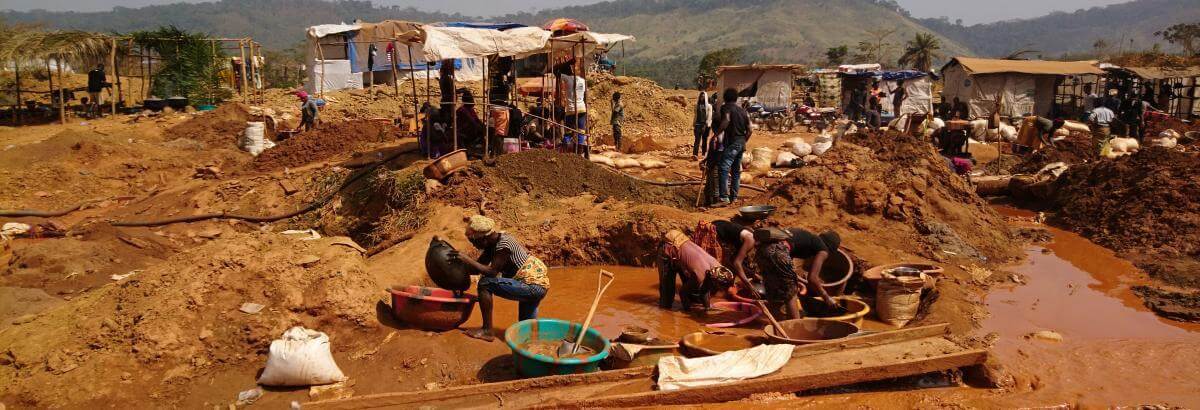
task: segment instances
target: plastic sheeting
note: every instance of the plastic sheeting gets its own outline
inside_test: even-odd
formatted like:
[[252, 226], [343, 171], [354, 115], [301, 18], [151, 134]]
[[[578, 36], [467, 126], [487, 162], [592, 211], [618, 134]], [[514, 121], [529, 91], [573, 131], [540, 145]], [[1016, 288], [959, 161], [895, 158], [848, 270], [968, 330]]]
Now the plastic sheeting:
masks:
[[777, 371], [790, 361], [794, 345], [778, 344], [776, 345], [762, 345], [743, 350], [725, 352], [714, 356], [690, 359], [677, 356], [663, 357], [658, 361], [658, 385], [660, 390], [664, 391], [726, 383], [758, 377]]
[[[323, 64], [320, 60], [314, 60], [306, 84], [306, 89], [310, 94], [343, 89], [363, 88], [362, 73], [351, 73], [351, 65], [349, 60], [325, 60]], [[324, 75], [322, 80], [322, 71]]]
[[439, 60], [455, 58], [470, 58], [494, 55], [504, 57], [521, 55], [544, 49], [550, 37], [550, 32], [539, 28], [531, 27], [524, 27], [503, 31], [461, 27], [444, 27], [424, 26], [425, 35], [423, 53], [427, 60]]
[[307, 35], [310, 39], [315, 39], [324, 37], [333, 34], [360, 30], [361, 25], [357, 24], [325, 24], [323, 25], [310, 26], [306, 31]]
[[[932, 111], [932, 82], [928, 75], [905, 80], [901, 82], [895, 81], [881, 81], [881, 87], [888, 95], [882, 101], [883, 110], [898, 118], [900, 115], [917, 113], [924, 114]], [[906, 96], [900, 107], [900, 113], [890, 113], [893, 109], [893, 99], [899, 86], [905, 87]]]
[[[968, 104], [971, 118], [981, 118], [990, 115], [994, 109], [998, 100], [1002, 101], [1000, 114], [1019, 118], [1028, 115], [1046, 115], [1050, 111], [1053, 95], [1052, 85], [1054, 76], [1043, 76], [1024, 74], [1008, 73], [973, 75], [964, 70], [961, 66], [951, 66], [944, 70], [944, 98], [950, 102], [956, 97]], [[1050, 87], [1039, 92], [1039, 87]]]

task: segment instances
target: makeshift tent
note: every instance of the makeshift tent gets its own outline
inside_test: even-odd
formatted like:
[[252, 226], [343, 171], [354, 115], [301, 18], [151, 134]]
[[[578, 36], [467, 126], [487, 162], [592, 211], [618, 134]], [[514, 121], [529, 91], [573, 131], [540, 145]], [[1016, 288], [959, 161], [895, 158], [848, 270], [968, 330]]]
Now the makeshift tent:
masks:
[[[379, 23], [329, 24], [309, 27], [306, 33], [309, 45], [307, 57], [313, 68], [309, 73], [306, 89], [314, 93], [330, 90], [363, 88], [366, 76], [385, 72], [385, 77], [390, 76], [394, 62], [398, 74], [424, 77], [427, 69], [435, 75], [440, 67], [438, 60], [425, 60], [422, 42], [426, 27], [416, 23], [394, 20], [387, 20]], [[456, 69], [455, 78], [460, 81], [469, 81], [482, 79], [481, 65], [477, 59], [455, 59], [454, 64]], [[375, 56], [371, 55], [371, 45], [375, 45]], [[436, 61], [431, 66], [427, 61]], [[384, 83], [391, 78], [383, 78]], [[412, 60], [408, 59], [411, 51]]]
[[1200, 104], [1195, 103], [1200, 97], [1200, 66], [1184, 67], [1119, 67], [1113, 66], [1106, 69], [1109, 74], [1108, 87], [1114, 87], [1140, 96], [1150, 92], [1154, 98], [1150, 103], [1156, 108], [1176, 117], [1185, 118], [1200, 115]]
[[[886, 116], [897, 117], [901, 115], [918, 113], [923, 114], [932, 112], [932, 80], [928, 74], [920, 71], [909, 70], [901, 71], [886, 71], [881, 74], [881, 89], [888, 93], [881, 103]], [[893, 112], [893, 98], [900, 87], [904, 88], [906, 96], [902, 102], [898, 113]]]
[[1058, 85], [1067, 76], [1094, 74], [1103, 74], [1094, 61], [1052, 61], [1006, 60], [955, 57], [941, 69], [944, 80], [944, 98], [950, 102], [956, 97], [967, 104], [972, 118], [986, 117], [991, 114], [999, 101], [1001, 115], [1013, 117], [1030, 115], [1049, 116], [1053, 108]]
[[756, 65], [722, 66], [717, 68], [717, 90], [732, 88], [748, 95], [768, 109], [786, 108], [791, 105], [792, 88], [794, 75], [803, 70], [803, 66], [793, 64], [789, 65]]
[[882, 76], [882, 66], [879, 64], [859, 64], [855, 65], [840, 65], [837, 70], [840, 81], [841, 103], [840, 107], [844, 113], [848, 111], [847, 107], [851, 100], [850, 95], [854, 90], [868, 87]]

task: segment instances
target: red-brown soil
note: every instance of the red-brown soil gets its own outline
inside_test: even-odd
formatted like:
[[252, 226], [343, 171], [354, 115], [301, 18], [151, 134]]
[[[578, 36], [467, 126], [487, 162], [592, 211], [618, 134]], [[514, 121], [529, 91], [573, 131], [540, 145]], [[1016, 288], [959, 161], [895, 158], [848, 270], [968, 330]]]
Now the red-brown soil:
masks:
[[266, 150], [256, 158], [253, 165], [256, 170], [263, 171], [281, 170], [285, 168], [294, 168], [343, 154], [347, 154], [366, 147], [372, 144], [395, 141], [397, 137], [397, 129], [390, 122], [374, 120], [356, 120], [339, 122], [323, 123], [314, 131], [304, 132], [280, 142], [273, 148]]

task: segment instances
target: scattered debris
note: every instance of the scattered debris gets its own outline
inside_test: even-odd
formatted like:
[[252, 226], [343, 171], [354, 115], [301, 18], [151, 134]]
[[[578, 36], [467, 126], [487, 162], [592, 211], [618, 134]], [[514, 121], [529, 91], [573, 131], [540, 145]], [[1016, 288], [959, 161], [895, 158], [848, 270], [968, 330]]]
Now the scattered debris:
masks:
[[134, 270], [124, 274], [114, 274], [110, 276], [110, 279], [114, 281], [121, 281], [134, 275], [141, 272], [141, 270]]
[[265, 306], [264, 305], [250, 302], [246, 302], [239, 307], [239, 311], [248, 314], [256, 314], [260, 312]]
[[1048, 330], [1041, 330], [1043, 331], [1034, 332], [1027, 335], [1026, 334], [1026, 338], [1031, 338], [1046, 341], [1057, 342], [1061, 342], [1064, 340], [1062, 335], [1056, 332]]
[[249, 405], [253, 403], [263, 396], [264, 390], [260, 387], [255, 387], [255, 388], [239, 392], [237, 399], [236, 405], [240, 407]]

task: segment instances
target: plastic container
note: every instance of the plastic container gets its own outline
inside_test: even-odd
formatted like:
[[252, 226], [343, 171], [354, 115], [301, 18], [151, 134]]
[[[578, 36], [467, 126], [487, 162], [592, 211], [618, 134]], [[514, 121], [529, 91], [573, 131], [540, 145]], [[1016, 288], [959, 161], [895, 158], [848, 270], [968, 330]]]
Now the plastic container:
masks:
[[426, 271], [435, 284], [442, 288], [454, 291], [464, 291], [470, 288], [471, 282], [470, 276], [466, 266], [462, 262], [450, 260], [449, 253], [455, 250], [453, 246], [438, 237], [433, 237], [425, 255], [425, 265]]
[[[848, 281], [853, 274], [854, 270], [853, 260], [844, 249], [838, 249], [838, 252], [831, 254], [825, 261], [820, 274], [825, 290], [831, 296], [838, 296], [843, 294]], [[811, 269], [811, 265], [807, 262], [804, 268], [807, 270]]]
[[944, 272], [944, 268], [938, 265], [923, 263], [906, 263], [899, 263], [880, 265], [868, 269], [863, 272], [863, 279], [866, 280], [871, 287], [875, 287], [878, 283], [882, 276], [882, 272], [900, 268], [909, 268], [914, 269], [929, 276], [931, 280], [925, 287], [932, 288], [936, 279], [940, 277]]
[[469, 294], [464, 294], [460, 297], [456, 296], [453, 291], [443, 289], [418, 286], [407, 286], [399, 289], [393, 288], [389, 290], [392, 297], [392, 310], [395, 317], [402, 322], [425, 330], [440, 331], [452, 330], [464, 323], [470, 316], [476, 301], [476, 296]]
[[426, 178], [431, 179], [441, 180], [453, 173], [464, 167], [469, 163], [465, 149], [459, 149], [443, 155], [424, 168], [423, 173]]
[[740, 302], [717, 302], [712, 304], [712, 306], [719, 309], [745, 313], [746, 315], [739, 319], [731, 322], [723, 322], [706, 324], [706, 327], [713, 328], [724, 328], [740, 326], [757, 320], [762, 314], [761, 309], [756, 305], [752, 303]]
[[509, 326], [504, 335], [506, 344], [511, 348], [518, 373], [526, 377], [536, 377], [552, 375], [598, 372], [600, 362], [609, 356], [610, 342], [603, 337], [599, 331], [593, 328], [588, 328], [581, 344], [598, 353], [584, 358], [565, 358], [561, 359], [545, 355], [532, 353], [522, 347], [532, 341], [539, 340], [552, 341], [575, 340], [583, 324], [556, 319], [528, 319]]
[[189, 101], [187, 97], [179, 96], [169, 97], [166, 101], [168, 106], [176, 110], [183, 110], [189, 105]]
[[801, 345], [841, 339], [858, 332], [860, 328], [853, 324], [841, 321], [816, 318], [804, 318], [781, 321], [780, 325], [790, 338], [785, 338], [777, 335], [773, 325], [768, 325], [762, 329], [771, 342]]
[[508, 153], [516, 153], [521, 151], [520, 140], [516, 138], [505, 138], [502, 140], [503, 146], [503, 152]]
[[842, 321], [850, 323], [861, 328], [865, 317], [871, 310], [870, 305], [860, 300], [844, 296], [838, 296], [833, 299], [841, 306], [846, 309], [846, 313], [838, 315], [835, 313], [824, 311], [830, 309], [824, 306], [824, 302], [814, 298], [804, 298], [801, 301], [804, 306], [804, 313], [807, 317]]

